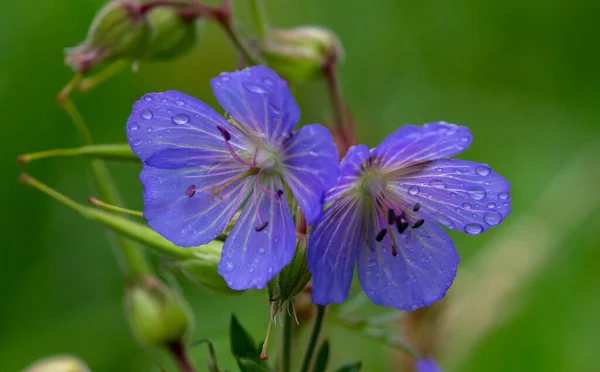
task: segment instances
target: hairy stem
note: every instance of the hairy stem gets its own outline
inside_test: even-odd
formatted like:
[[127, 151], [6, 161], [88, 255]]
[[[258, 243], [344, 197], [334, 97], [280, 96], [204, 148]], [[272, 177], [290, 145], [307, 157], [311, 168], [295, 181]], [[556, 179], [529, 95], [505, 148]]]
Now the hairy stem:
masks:
[[290, 372], [292, 368], [292, 353], [293, 333], [293, 329], [294, 325], [292, 317], [288, 315], [284, 314], [283, 317], [282, 331], [281, 348], [281, 372]]

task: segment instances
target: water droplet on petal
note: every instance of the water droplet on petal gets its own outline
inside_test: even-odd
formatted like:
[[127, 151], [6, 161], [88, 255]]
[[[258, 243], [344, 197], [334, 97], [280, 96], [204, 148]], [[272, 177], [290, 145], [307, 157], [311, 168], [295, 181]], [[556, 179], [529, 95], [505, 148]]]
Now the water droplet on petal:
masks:
[[230, 272], [235, 268], [235, 265], [230, 261], [226, 263], [226, 270]]
[[129, 130], [135, 131], [139, 129], [139, 125], [136, 123], [132, 123], [129, 128], [131, 129]]
[[463, 206], [464, 209], [470, 209], [472, 208], [471, 204], [468, 203], [464, 203]]
[[492, 226], [496, 226], [497, 225], [501, 222], [502, 218], [502, 216], [499, 212], [495, 211], [490, 211], [492, 212], [486, 212], [484, 215], [484, 221], [488, 224]]
[[179, 106], [183, 106], [186, 104], [181, 100], [177, 99], [176, 101], [175, 99], [175, 104]]
[[509, 195], [508, 192], [501, 192], [498, 194], [498, 198], [502, 200], [506, 200], [507, 199]]
[[178, 114], [172, 117], [173, 124], [174, 123], [180, 125], [187, 124], [190, 119], [187, 115], [183, 114]]
[[469, 234], [474, 235], [481, 233], [483, 231], [483, 227], [479, 224], [475, 223], [472, 223], [465, 225], [464, 231]]
[[147, 127], [146, 131], [148, 132], [146, 133], [151, 133], [152, 131], [152, 127]]
[[455, 193], [451, 193], [450, 195], [451, 197], [455, 197], [458, 195]]
[[167, 103], [168, 102], [166, 98], [162, 98], [161, 101], [163, 103]]
[[262, 246], [258, 248], [258, 253], [260, 254], [264, 254], [266, 251], [266, 249]]
[[224, 82], [229, 81], [230, 77], [229, 79], [228, 73], [223, 72], [219, 75], [221, 79]]
[[436, 168], [436, 171], [439, 172], [443, 172], [443, 168]]
[[463, 138], [462, 136], [460, 140], [463, 142], [467, 142], [469, 141], [469, 137], [465, 136]]
[[481, 176], [485, 176], [489, 175], [491, 171], [489, 167], [485, 166], [480, 166], [476, 168], [476, 173]]
[[135, 147], [141, 145], [143, 141], [141, 140], [137, 140], [135, 141], [131, 144]]
[[280, 115], [281, 114], [281, 110], [276, 106], [274, 104], [270, 103], [269, 106], [270, 110], [276, 115]]
[[490, 209], [494, 209], [496, 207], [495, 203], [488, 203], [486, 207]]
[[412, 195], [416, 195], [418, 194], [420, 190], [418, 186], [410, 186], [408, 190], [409, 194]]
[[152, 119], [153, 115], [153, 113], [149, 110], [145, 109], [140, 112], [140, 115], [142, 118], [147, 120]]
[[430, 185], [437, 188], [444, 188], [446, 187], [445, 183], [442, 180], [436, 179], [430, 181]]
[[440, 215], [436, 217], [436, 220], [441, 224], [449, 228], [454, 228], [454, 224], [453, 223], [448, 217], [441, 215]]
[[148, 101], [152, 101], [152, 96], [148, 95], [147, 94], [144, 98], [144, 100]]
[[245, 89], [253, 93], [262, 94], [266, 94], [267, 92], [267, 90], [260, 86], [255, 84], [250, 83], [246, 83], [242, 85], [244, 85]]
[[274, 85], [274, 83], [271, 79], [267, 78], [265, 78], [264, 77], [263, 82], [266, 85], [264, 86], [270, 87]]
[[486, 195], [485, 191], [483, 188], [477, 187], [473, 187], [468, 190], [468, 193], [471, 198], [475, 200], [479, 200], [483, 199]]

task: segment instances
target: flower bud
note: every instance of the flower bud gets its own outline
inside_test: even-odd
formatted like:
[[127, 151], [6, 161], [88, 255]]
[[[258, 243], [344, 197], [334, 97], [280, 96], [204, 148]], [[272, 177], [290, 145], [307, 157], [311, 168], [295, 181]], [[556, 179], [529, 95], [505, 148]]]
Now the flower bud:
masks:
[[144, 345], [159, 348], [165, 348], [185, 338], [191, 328], [191, 319], [189, 307], [182, 297], [176, 292], [170, 289], [160, 281], [150, 276], [144, 276], [138, 280], [128, 289], [125, 300], [126, 311], [133, 331], [139, 341]]
[[291, 262], [272, 280], [268, 283], [269, 295], [271, 299], [275, 304], [275, 309], [281, 309], [284, 303], [292, 299], [302, 291], [311, 278], [311, 274], [308, 268], [306, 257], [306, 244], [299, 240], [295, 254]]
[[157, 7], [152, 9], [145, 15], [149, 26], [150, 32], [147, 48], [144, 52], [143, 59], [147, 60], [166, 59], [180, 55], [188, 51], [195, 43], [199, 24], [192, 18], [189, 19], [183, 16], [176, 10], [172, 8], [162, 7]]
[[138, 6], [133, 0], [117, 0], [108, 3], [97, 13], [90, 27], [85, 41], [77, 46], [66, 50], [65, 62], [78, 72], [85, 72], [102, 62], [124, 58], [139, 58], [146, 44], [149, 32], [148, 26], [145, 17], [138, 12]]
[[183, 274], [192, 282], [214, 293], [221, 294], [235, 294], [242, 293], [242, 291], [235, 291], [229, 288], [222, 276], [218, 272], [218, 266], [221, 255], [223, 243], [219, 241], [213, 241], [205, 245], [196, 248], [192, 248], [195, 258], [179, 261], [175, 264]]
[[324, 28], [312, 26], [303, 26], [291, 29], [272, 29], [261, 44], [261, 50], [265, 59], [269, 65], [288, 80], [292, 82], [298, 83], [319, 77], [325, 64], [332, 58], [340, 61], [343, 57], [343, 51], [340, 41], [334, 33]]
[[90, 371], [87, 365], [79, 359], [72, 356], [64, 355], [60, 356], [56, 356], [43, 359], [36, 362], [30, 366], [25, 369], [24, 372], [88, 372]]

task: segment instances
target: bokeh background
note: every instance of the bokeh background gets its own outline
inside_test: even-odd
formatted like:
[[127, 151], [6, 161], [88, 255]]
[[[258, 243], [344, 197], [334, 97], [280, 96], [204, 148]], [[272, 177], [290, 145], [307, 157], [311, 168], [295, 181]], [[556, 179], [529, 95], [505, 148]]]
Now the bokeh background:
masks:
[[[347, 54], [341, 72], [344, 95], [356, 119], [359, 141], [373, 146], [401, 124], [444, 120], [469, 126], [476, 140], [462, 157], [487, 163], [512, 182], [513, 213], [501, 226], [477, 237], [451, 233], [463, 259], [456, 283], [447, 299], [447, 321], [441, 325], [440, 364], [449, 371], [600, 371], [600, 259], [599, 218], [600, 106], [600, 35], [597, 28], [598, 2], [589, 0], [450, 1], [266, 0], [271, 23], [277, 26], [322, 25], [334, 30], [342, 39]], [[37, 358], [59, 353], [81, 356], [95, 371], [159, 371], [157, 361], [168, 361], [162, 353], [141, 350], [131, 337], [122, 309], [123, 277], [102, 229], [40, 193], [18, 184], [17, 154], [79, 144], [67, 116], [55, 102], [56, 93], [70, 78], [71, 72], [63, 63], [63, 49], [82, 40], [96, 10], [104, 0], [4, 1], [0, 3], [1, 210], [0, 281], [0, 372], [18, 371]], [[169, 63], [142, 63], [138, 72], [124, 71], [92, 92], [74, 97], [98, 143], [125, 142], [124, 125], [133, 102], [146, 92], [178, 89], [215, 105], [207, 80], [234, 67], [235, 58], [227, 40], [215, 25], [207, 24], [194, 51]], [[237, 370], [229, 357], [227, 335], [228, 315], [234, 311], [256, 338], [263, 338], [268, 316], [264, 295], [254, 292], [235, 297], [218, 297], [186, 285], [185, 294], [193, 304], [196, 321], [195, 337], [215, 340], [222, 367]], [[347, 331], [329, 327], [334, 366], [350, 360], [363, 359], [365, 371], [399, 371], [391, 349]], [[92, 192], [85, 160], [56, 159], [29, 164], [26, 171], [82, 203]], [[324, 122], [330, 117], [323, 84], [313, 83], [295, 91], [303, 110], [301, 122]], [[129, 207], [141, 209], [141, 187], [137, 179], [138, 165], [110, 164]], [[246, 1], [238, 0], [235, 8], [242, 21], [248, 19]], [[206, 360], [203, 347], [191, 351], [196, 362]]]

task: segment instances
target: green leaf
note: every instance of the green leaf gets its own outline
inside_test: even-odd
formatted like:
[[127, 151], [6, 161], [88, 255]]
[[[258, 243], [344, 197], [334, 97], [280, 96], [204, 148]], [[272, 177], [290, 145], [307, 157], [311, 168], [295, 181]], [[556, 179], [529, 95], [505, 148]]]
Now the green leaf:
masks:
[[208, 345], [209, 353], [208, 359], [207, 366], [209, 372], [220, 372], [218, 367], [215, 350], [213, 343], [209, 340], [207, 339], [203, 339], [201, 340], [196, 341], [191, 345], [192, 347], [197, 346], [205, 343]]
[[325, 340], [321, 346], [321, 347], [317, 355], [315, 366], [313, 372], [325, 372], [328, 360], [329, 354], [329, 344], [328, 340]]
[[357, 372], [361, 370], [362, 364], [361, 362], [354, 362], [345, 365], [338, 369], [336, 372]]
[[260, 363], [254, 360], [246, 358], [239, 358], [238, 360], [238, 364], [242, 372], [270, 372], [270, 370], [266, 364], [264, 363], [260, 364]]

